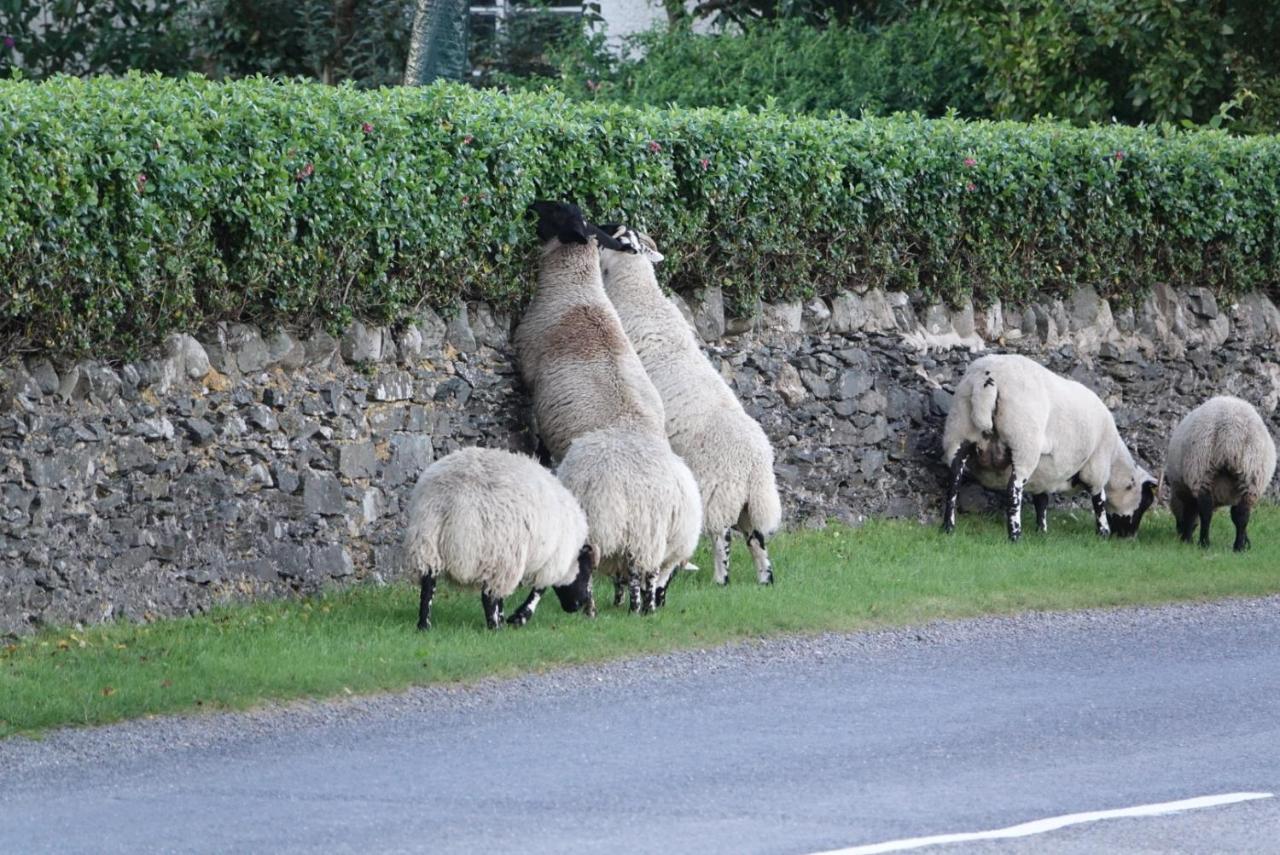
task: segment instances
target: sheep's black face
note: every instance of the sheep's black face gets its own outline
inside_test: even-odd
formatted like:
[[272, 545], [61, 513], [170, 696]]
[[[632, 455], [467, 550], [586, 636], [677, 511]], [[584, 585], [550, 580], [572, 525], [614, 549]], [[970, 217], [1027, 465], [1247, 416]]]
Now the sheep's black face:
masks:
[[1107, 513], [1109, 527], [1113, 536], [1128, 537], [1136, 536], [1142, 517], [1154, 502], [1156, 481], [1147, 481], [1142, 484], [1140, 502], [1133, 514], [1125, 515], [1112, 512]]
[[616, 224], [609, 224], [597, 225], [588, 223], [588, 227], [597, 238], [598, 243], [601, 248], [635, 254], [638, 250], [633, 246], [614, 237], [624, 228]]
[[540, 240], [545, 242], [556, 239], [565, 244], [587, 244], [590, 232], [582, 212], [574, 203], [545, 201], [536, 201], [530, 206], [537, 217], [537, 233]]
[[585, 545], [578, 555], [578, 574], [570, 584], [553, 588], [564, 611], [571, 613], [579, 611], [586, 606], [590, 599], [591, 593], [591, 577], [596, 565], [595, 552], [590, 545]]

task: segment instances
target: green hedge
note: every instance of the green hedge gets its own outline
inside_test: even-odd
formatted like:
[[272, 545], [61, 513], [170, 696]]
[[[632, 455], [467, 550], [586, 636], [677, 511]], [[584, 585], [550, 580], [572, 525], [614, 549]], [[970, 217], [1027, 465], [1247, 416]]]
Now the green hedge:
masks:
[[534, 235], [524, 209], [536, 197], [572, 197], [599, 219], [624, 219], [653, 231], [669, 260], [664, 269], [675, 288], [719, 283], [733, 301], [827, 293], [858, 282], [924, 291], [942, 298], [1033, 298], [1089, 282], [1109, 294], [1130, 295], [1157, 281], [1202, 285], [1227, 293], [1275, 285], [1280, 254], [1280, 140], [1274, 137], [1234, 139], [1222, 133], [960, 122], [946, 119], [822, 120], [715, 110], [666, 111], [571, 103], [556, 95], [504, 95], [455, 86], [371, 91], [259, 80], [231, 83], [134, 77], [121, 80], [0, 82], [0, 309], [0, 341], [12, 348], [127, 354], [168, 331], [221, 321], [390, 320], [422, 300], [443, 306], [463, 296], [515, 303], [528, 291]]

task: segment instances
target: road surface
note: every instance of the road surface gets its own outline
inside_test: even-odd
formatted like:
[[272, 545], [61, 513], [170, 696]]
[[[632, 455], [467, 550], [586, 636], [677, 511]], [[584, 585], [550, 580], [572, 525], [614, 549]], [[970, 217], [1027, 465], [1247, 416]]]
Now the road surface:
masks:
[[[1280, 598], [1193, 606], [960, 621], [861, 635], [784, 639], [572, 669], [468, 687], [429, 687], [397, 695], [291, 705], [249, 713], [165, 718], [0, 742], [0, 852], [490, 852], [814, 853], [917, 837], [991, 830], [1057, 816], [1233, 793], [1280, 793]], [[931, 852], [1280, 851], [1279, 796], [1170, 815], [1093, 822], [1023, 838], [930, 847]]]

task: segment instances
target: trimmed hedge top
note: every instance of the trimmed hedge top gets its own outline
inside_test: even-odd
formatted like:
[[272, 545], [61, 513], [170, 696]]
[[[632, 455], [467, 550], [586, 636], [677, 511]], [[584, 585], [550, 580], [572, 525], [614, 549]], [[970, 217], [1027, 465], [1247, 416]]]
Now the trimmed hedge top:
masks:
[[1204, 285], [1226, 294], [1274, 285], [1280, 277], [1280, 138], [1232, 138], [1220, 132], [907, 119], [810, 119], [741, 111], [651, 110], [569, 102], [553, 94], [504, 95], [452, 85], [371, 91], [255, 79], [228, 84], [138, 76], [121, 79], [0, 82], [0, 339], [12, 348], [127, 355], [172, 329], [194, 329], [219, 321], [389, 320], [423, 301], [445, 306], [464, 296], [514, 304], [528, 291], [535, 238], [525, 207], [536, 198], [572, 198], [599, 221], [623, 220], [651, 231], [668, 259], [664, 269], [673, 287], [720, 284], [731, 301], [804, 296], [861, 284], [922, 290], [941, 299], [1032, 299], [1087, 283], [1112, 296], [1135, 294], [1155, 282]]

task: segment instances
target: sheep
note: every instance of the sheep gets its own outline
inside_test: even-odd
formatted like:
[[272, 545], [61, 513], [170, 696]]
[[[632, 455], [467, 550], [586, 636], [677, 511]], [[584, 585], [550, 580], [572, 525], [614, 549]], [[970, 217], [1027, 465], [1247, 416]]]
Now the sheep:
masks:
[[560, 461], [574, 438], [601, 428], [625, 423], [662, 436], [665, 416], [660, 398], [629, 342], [603, 287], [599, 264], [599, 244], [620, 248], [620, 244], [585, 221], [579, 208], [567, 203], [536, 202], [533, 206], [539, 217], [538, 234], [543, 243], [536, 293], [521, 319], [513, 340], [522, 378], [531, 392], [537, 433], [552, 463]]
[[[622, 248], [616, 240], [585, 221], [580, 210], [571, 204], [539, 202], [534, 205], [543, 247], [536, 294], [523, 316], [514, 340], [523, 378], [532, 395], [539, 435], [566, 486], [574, 493], [587, 513], [591, 542], [618, 585], [614, 603], [620, 602], [624, 580], [631, 594], [631, 611], [650, 612], [663, 597], [672, 567], [668, 554], [681, 553], [680, 563], [690, 556], [694, 547], [673, 534], [692, 526], [694, 543], [701, 526], [701, 500], [689, 469], [672, 453], [664, 430], [665, 414], [660, 397], [636, 355], [602, 286], [598, 247]], [[687, 501], [690, 486], [696, 501]]]
[[1191, 543], [1198, 521], [1200, 528], [1200, 547], [1209, 547], [1211, 518], [1216, 507], [1229, 505], [1236, 532], [1234, 551], [1241, 552], [1251, 547], [1247, 529], [1251, 511], [1271, 482], [1276, 469], [1276, 446], [1264, 422], [1252, 405], [1236, 397], [1218, 396], [1198, 406], [1180, 421], [1171, 435], [1165, 466], [1165, 476], [1171, 487], [1170, 506], [1182, 542]]
[[555, 473], [584, 508], [589, 524], [588, 539], [593, 549], [606, 558], [602, 572], [616, 579], [615, 605], [619, 604], [624, 580], [630, 593], [630, 612], [651, 613], [665, 598], [665, 591], [673, 572], [689, 559], [695, 549], [702, 526], [702, 503], [694, 477], [685, 462], [672, 452], [665, 438], [622, 426], [595, 431], [574, 439]]
[[766, 544], [781, 524], [781, 505], [773, 472], [774, 450], [760, 425], [746, 413], [736, 395], [703, 353], [694, 332], [676, 305], [665, 296], [655, 277], [654, 263], [663, 259], [650, 236], [621, 226], [605, 225], [600, 228], [637, 252], [603, 249], [600, 256], [605, 290], [620, 318], [625, 331], [662, 400], [666, 415], [665, 429], [672, 449], [690, 466], [703, 500], [703, 526], [713, 545], [716, 583], [723, 585], [729, 583], [729, 555], [732, 529], [742, 532], [753, 555], [759, 584], [772, 584], [774, 575]]
[[1032, 493], [1039, 531], [1047, 531], [1047, 494], [1082, 485], [1090, 491], [1098, 535], [1135, 536], [1144, 513], [1154, 501], [1156, 480], [1136, 462], [1117, 431], [1113, 417], [1097, 395], [1079, 383], [1062, 377], [1021, 355], [989, 355], [973, 362], [959, 383], [944, 427], [943, 446], [950, 477], [945, 501], [943, 527], [948, 534], [955, 529], [958, 489], [966, 469], [972, 466], [974, 477], [986, 487], [1007, 491], [1007, 534], [1014, 543], [1021, 538], [1021, 509], [1024, 491]]
[[411, 496], [403, 548], [406, 567], [420, 576], [419, 631], [431, 628], [431, 606], [437, 579], [442, 572], [461, 585], [479, 587], [486, 623], [491, 630], [503, 625], [503, 599], [524, 583], [534, 586], [527, 600], [506, 622], [517, 627], [530, 620], [547, 586], [553, 587], [565, 611], [576, 612], [591, 602], [591, 578], [599, 559], [588, 545], [588, 520], [575, 498], [553, 475], [528, 456], [492, 449], [464, 448], [433, 463], [420, 476]]

